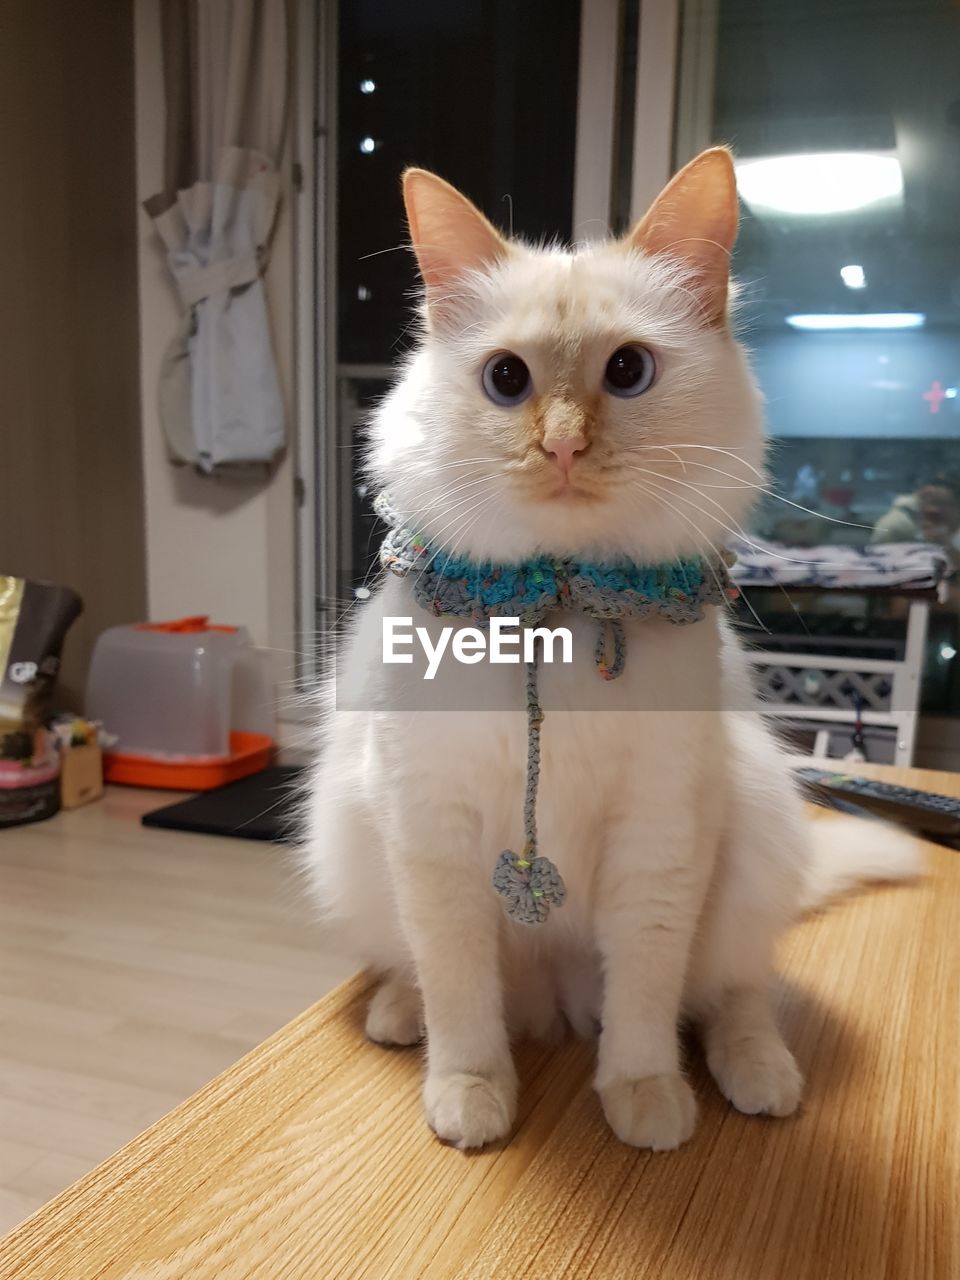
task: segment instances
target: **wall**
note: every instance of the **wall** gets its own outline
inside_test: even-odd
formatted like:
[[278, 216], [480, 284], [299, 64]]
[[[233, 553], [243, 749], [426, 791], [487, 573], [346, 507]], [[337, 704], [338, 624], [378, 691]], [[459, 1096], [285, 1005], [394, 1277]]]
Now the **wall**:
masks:
[[[274, 341], [288, 412], [291, 448], [270, 481], [249, 483], [211, 479], [171, 465], [166, 458], [157, 407], [157, 386], [160, 361], [177, 323], [179, 304], [167, 270], [160, 241], [142, 207], [138, 212], [141, 348], [140, 375], [146, 522], [148, 609], [154, 620], [206, 612], [220, 622], [245, 624], [258, 644], [276, 652], [278, 676], [286, 673], [295, 643], [294, 606], [293, 383], [292, 194], [287, 180], [266, 278]], [[160, 0], [135, 0], [137, 197], [140, 202], [161, 188], [164, 133]]]
[[65, 701], [80, 706], [91, 643], [104, 627], [144, 616], [145, 574], [140, 435], [134, 145], [133, 21], [131, 8], [102, 0], [4, 1], [0, 15], [0, 171], [4, 174], [0, 229], [0, 572], [51, 580], [78, 589], [86, 609], [67, 637], [62, 680]]

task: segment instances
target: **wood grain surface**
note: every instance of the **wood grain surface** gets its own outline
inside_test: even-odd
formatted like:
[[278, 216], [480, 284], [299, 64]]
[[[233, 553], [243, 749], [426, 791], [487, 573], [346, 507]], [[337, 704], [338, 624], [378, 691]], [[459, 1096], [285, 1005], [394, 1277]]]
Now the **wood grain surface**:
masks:
[[[801, 1113], [785, 1121], [742, 1117], [721, 1100], [692, 1047], [690, 1068], [701, 1109], [696, 1135], [679, 1153], [652, 1155], [621, 1146], [607, 1130], [589, 1084], [593, 1047], [575, 1042], [553, 1051], [525, 1045], [518, 1054], [524, 1086], [516, 1133], [504, 1147], [467, 1156], [439, 1144], [424, 1127], [418, 1097], [420, 1066], [417, 1051], [387, 1051], [368, 1044], [361, 1033], [367, 980], [356, 977], [314, 1006], [0, 1242], [2, 1280], [352, 1280], [468, 1280], [508, 1277], [645, 1277], [787, 1280], [947, 1280], [960, 1274], [960, 1080], [960, 854], [929, 844], [929, 873], [921, 884], [872, 890], [796, 927], [783, 944], [779, 1014], [809, 1082]], [[887, 770], [885, 776], [960, 795], [960, 776]]]

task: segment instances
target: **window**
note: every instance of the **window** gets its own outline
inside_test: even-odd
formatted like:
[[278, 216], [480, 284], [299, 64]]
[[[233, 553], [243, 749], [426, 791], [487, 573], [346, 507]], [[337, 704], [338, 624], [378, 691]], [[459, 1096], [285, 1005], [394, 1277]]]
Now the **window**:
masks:
[[357, 467], [363, 422], [388, 385], [394, 363], [409, 348], [416, 277], [412, 255], [406, 248], [399, 175], [410, 163], [433, 169], [469, 195], [494, 223], [529, 238], [572, 236], [580, 14], [579, 0], [466, 0], [453, 4], [438, 0], [405, 6], [373, 0], [340, 5], [338, 67], [336, 314], [338, 440], [341, 455], [339, 492], [342, 509], [337, 595], [342, 602], [362, 587], [375, 554], [374, 517]]
[[[736, 151], [743, 217], [734, 268], [742, 283], [739, 323], [767, 401], [774, 490], [799, 506], [768, 499], [757, 512], [754, 529], [760, 536], [806, 545], [928, 539], [960, 552], [960, 473], [960, 35], [960, 9], [946, 0], [720, 0], [684, 5], [683, 56], [678, 97], [677, 164], [711, 141], [730, 143]], [[956, 604], [934, 617], [927, 657], [926, 706], [931, 709], [960, 711], [960, 682], [955, 671]], [[897, 628], [882, 608], [850, 601], [847, 628], [876, 638]], [[781, 595], [762, 606], [795, 626], [816, 626], [825, 608], [836, 614], [837, 604], [804, 600], [802, 624]]]

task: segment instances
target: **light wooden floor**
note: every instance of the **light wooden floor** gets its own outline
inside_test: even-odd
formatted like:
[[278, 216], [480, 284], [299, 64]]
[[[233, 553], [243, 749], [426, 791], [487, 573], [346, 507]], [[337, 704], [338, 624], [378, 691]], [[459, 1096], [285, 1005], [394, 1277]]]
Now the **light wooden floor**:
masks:
[[112, 788], [104, 801], [45, 822], [0, 833], [0, 1234], [155, 1121], [348, 975], [352, 967], [324, 946], [321, 931], [313, 925], [288, 851], [256, 842], [149, 830], [139, 826], [140, 813], [164, 803], [164, 794]]

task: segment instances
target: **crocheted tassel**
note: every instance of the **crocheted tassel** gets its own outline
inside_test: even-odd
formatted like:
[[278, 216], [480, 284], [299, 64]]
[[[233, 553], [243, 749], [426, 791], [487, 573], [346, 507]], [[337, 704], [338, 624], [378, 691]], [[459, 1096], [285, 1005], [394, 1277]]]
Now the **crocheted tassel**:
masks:
[[543, 715], [538, 693], [538, 664], [535, 656], [526, 666], [527, 753], [524, 806], [525, 845], [521, 856], [508, 849], [501, 853], [494, 870], [492, 886], [504, 899], [505, 910], [512, 919], [523, 924], [543, 924], [548, 917], [551, 906], [561, 906], [565, 900], [566, 890], [558, 869], [550, 860], [537, 854], [537, 832], [536, 811], [540, 772], [540, 738]]
[[503, 897], [506, 912], [511, 919], [522, 924], [542, 924], [548, 919], [551, 906], [562, 906], [566, 896], [566, 889], [558, 868], [547, 858], [538, 855], [531, 860], [504, 849], [497, 862], [493, 876], [493, 887]]

